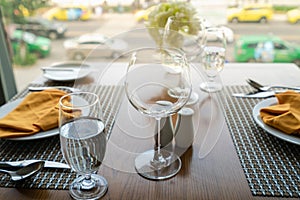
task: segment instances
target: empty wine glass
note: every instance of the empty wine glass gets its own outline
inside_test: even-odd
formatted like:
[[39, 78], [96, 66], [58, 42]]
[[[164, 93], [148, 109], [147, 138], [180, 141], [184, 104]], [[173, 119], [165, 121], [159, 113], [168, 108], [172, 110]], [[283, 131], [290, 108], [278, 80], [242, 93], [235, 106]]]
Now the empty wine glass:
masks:
[[98, 96], [96, 94], [87, 92], [79, 92], [77, 93], [71, 93], [64, 96], [60, 99], [59, 106], [59, 124], [61, 148], [64, 158], [73, 170], [81, 176], [78, 177], [72, 182], [69, 189], [71, 196], [75, 199], [98, 199], [106, 193], [108, 186], [106, 179], [101, 176], [96, 174], [103, 160], [106, 149], [107, 137], [105, 131], [105, 126], [102, 117], [102, 111]]
[[138, 173], [144, 177], [154, 180], [161, 180], [172, 177], [177, 174], [181, 167], [181, 161], [179, 157], [172, 152], [161, 148], [160, 137], [160, 119], [177, 112], [187, 103], [191, 93], [191, 84], [189, 66], [183, 52], [174, 48], [161, 48], [144, 48], [135, 50], [130, 53], [130, 60], [127, 69], [125, 84], [126, 95], [132, 106], [140, 112], [156, 119], [157, 123], [157, 145], [154, 150], [150, 150], [140, 154], [135, 160], [135, 168]]
[[163, 38], [163, 45], [178, 48], [184, 52], [189, 62], [193, 61], [200, 56], [206, 43], [206, 38], [205, 19], [203, 18], [195, 17], [190, 20], [178, 18], [174, 16], [169, 16], [164, 29]]
[[[196, 16], [191, 19], [187, 20], [186, 18], [182, 18], [174, 16], [169, 16], [164, 28], [163, 39], [163, 43], [164, 45], [178, 48], [184, 52], [188, 61], [193, 62], [200, 58], [203, 52], [204, 47], [206, 43], [206, 33], [205, 24], [206, 22], [204, 18], [196, 17]], [[187, 104], [193, 104], [199, 100], [199, 96], [196, 92], [192, 92], [189, 100]]]
[[203, 67], [204, 71], [208, 78], [208, 81], [200, 84], [200, 88], [204, 91], [209, 92], [216, 92], [221, 90], [222, 88], [222, 84], [215, 81], [215, 78], [218, 74], [224, 68], [226, 49], [226, 40], [225, 35], [223, 29], [216, 27], [211, 27], [206, 30], [207, 35], [213, 36], [215, 37], [207, 37], [207, 41], [205, 46], [203, 50], [202, 58], [202, 62], [201, 63]]

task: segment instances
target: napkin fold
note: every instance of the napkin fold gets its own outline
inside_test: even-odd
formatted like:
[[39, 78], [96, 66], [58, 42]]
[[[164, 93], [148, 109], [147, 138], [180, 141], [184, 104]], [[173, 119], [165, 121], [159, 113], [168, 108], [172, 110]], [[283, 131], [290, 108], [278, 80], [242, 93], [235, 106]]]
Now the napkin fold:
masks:
[[278, 104], [267, 107], [260, 110], [260, 115], [262, 119], [266, 124], [282, 131], [288, 134], [299, 134], [300, 137], [300, 93], [298, 93], [290, 90], [283, 93], [278, 94], [274, 95], [277, 97], [278, 103]]
[[1, 119], [0, 120], [0, 138], [9, 137], [16, 137], [27, 136], [32, 135], [38, 132], [52, 129], [58, 127], [59, 105], [58, 107], [59, 99], [64, 95], [68, 93], [57, 89], [49, 89], [42, 91], [29, 93], [24, 99], [16, 108]]

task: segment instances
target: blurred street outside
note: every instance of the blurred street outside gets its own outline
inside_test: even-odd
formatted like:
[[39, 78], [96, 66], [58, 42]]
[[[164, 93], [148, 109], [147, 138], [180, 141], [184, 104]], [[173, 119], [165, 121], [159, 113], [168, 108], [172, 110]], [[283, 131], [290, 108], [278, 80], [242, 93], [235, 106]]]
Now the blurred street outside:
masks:
[[[50, 57], [42, 59], [38, 59], [36, 63], [32, 66], [22, 66], [14, 67], [14, 72], [17, 88], [19, 92], [26, 87], [30, 82], [34, 80], [38, 77], [42, 75], [41, 67], [45, 67], [57, 62], [65, 61], [65, 57], [64, 50], [62, 44], [64, 39], [60, 39], [60, 40], [52, 42], [52, 51]], [[94, 18], [89, 21], [85, 22], [76, 22], [79, 24], [90, 23], [93, 28], [95, 32], [98, 32], [107, 36], [111, 37], [117, 34], [130, 30], [135, 26], [137, 22], [136, 22], [132, 13], [124, 13], [120, 14], [112, 13], [105, 13], [104, 15]], [[72, 37], [77, 36], [84, 33], [89, 30], [84, 30], [84, 28], [79, 28], [78, 32], [70, 30], [67, 34], [67, 37], [71, 36]], [[55, 52], [56, 50], [60, 52]]]
[[[138, 23], [134, 18], [134, 13], [106, 13], [103, 15], [95, 17], [88, 21], [84, 22], [67, 22], [68, 25], [72, 26], [72, 30], [68, 30], [66, 37], [61, 39], [52, 41], [52, 51], [49, 57], [42, 59], [38, 59], [36, 63], [32, 66], [15, 66], [14, 69], [15, 78], [18, 91], [20, 91], [25, 88], [27, 85], [38, 77], [42, 75], [41, 67], [51, 66], [50, 65], [56, 62], [61, 62], [66, 60], [65, 50], [62, 44], [64, 40], [70, 38], [81, 35], [86, 33], [97, 32], [110, 37], [114, 36], [139, 27], [143, 27], [143, 23]], [[273, 20], [274, 24], [270, 26], [276, 26], [277, 22], [285, 24], [285, 15], [279, 14], [275, 14]], [[253, 23], [255, 24], [250, 24], [246, 31], [249, 29], [252, 29], [251, 26], [255, 26], [260, 24]], [[235, 33], [235, 37], [239, 37], [239, 33]], [[239, 26], [232, 24], [228, 24], [228, 26]]]

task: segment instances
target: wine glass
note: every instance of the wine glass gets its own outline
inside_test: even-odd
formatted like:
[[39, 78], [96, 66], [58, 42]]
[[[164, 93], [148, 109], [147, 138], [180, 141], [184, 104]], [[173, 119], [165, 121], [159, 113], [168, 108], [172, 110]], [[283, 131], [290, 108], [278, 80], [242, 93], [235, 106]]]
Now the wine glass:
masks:
[[135, 169], [143, 177], [153, 180], [161, 180], [169, 178], [177, 174], [181, 167], [181, 161], [179, 157], [172, 152], [165, 149], [161, 148], [160, 138], [160, 119], [175, 113], [181, 109], [187, 102], [191, 93], [191, 84], [189, 66], [183, 52], [175, 48], [154, 47], [152, 48], [147, 48], [137, 49], [131, 52], [125, 80], [125, 89], [127, 97], [132, 106], [140, 112], [148, 116], [156, 119], [157, 123], [157, 143], [154, 150], [150, 150], [140, 154], [135, 160]]
[[204, 71], [208, 78], [208, 81], [200, 84], [200, 88], [204, 91], [209, 92], [216, 92], [221, 90], [223, 86], [219, 83], [215, 81], [215, 78], [218, 74], [224, 67], [226, 51], [226, 40], [224, 30], [218, 27], [209, 27], [211, 28], [207, 28], [206, 32], [207, 36], [207, 41], [205, 46], [203, 50], [202, 60], [201, 64], [202, 64]]
[[62, 97], [59, 102], [59, 125], [61, 149], [64, 157], [67, 162], [74, 171], [80, 175], [80, 176], [73, 181], [70, 186], [69, 191], [71, 195], [74, 199], [95, 199], [99, 198], [105, 194], [108, 188], [108, 184], [105, 178], [96, 174], [103, 160], [106, 149], [107, 137], [105, 131], [105, 126], [102, 117], [102, 111], [98, 96], [96, 94], [88, 92], [77, 92], [68, 94]]
[[[196, 61], [202, 54], [204, 47], [206, 43], [206, 31], [205, 27], [206, 19], [198, 17], [194, 17], [188, 21], [186, 18], [182, 18], [173, 16], [169, 16], [164, 28], [163, 39], [163, 45], [179, 48], [184, 52], [188, 61], [191, 62]], [[192, 92], [189, 100], [188, 104], [196, 102], [199, 100], [199, 96], [196, 92]]]
[[165, 46], [169, 46], [173, 47], [178, 48], [184, 52], [189, 62], [194, 61], [201, 54], [206, 43], [206, 37], [205, 20], [204, 18], [196, 17], [190, 20], [178, 18], [174, 16], [169, 16], [164, 28], [163, 39], [163, 43]]

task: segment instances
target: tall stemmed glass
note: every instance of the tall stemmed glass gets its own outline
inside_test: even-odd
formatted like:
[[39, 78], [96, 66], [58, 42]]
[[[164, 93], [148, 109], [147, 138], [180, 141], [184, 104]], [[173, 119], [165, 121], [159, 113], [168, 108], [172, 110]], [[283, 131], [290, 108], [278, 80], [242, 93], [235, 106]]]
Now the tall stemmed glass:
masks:
[[[178, 48], [184, 52], [188, 61], [193, 62], [200, 58], [203, 52], [204, 48], [206, 44], [206, 38], [205, 19], [198, 17], [194, 17], [188, 20], [186, 18], [182, 18], [173, 16], [169, 16], [165, 26], [162, 40], [164, 45]], [[198, 102], [199, 97], [196, 92], [192, 92], [188, 103]]]
[[207, 37], [207, 41], [203, 51], [202, 62], [203, 67], [204, 71], [208, 78], [208, 81], [200, 84], [200, 88], [204, 91], [209, 92], [216, 92], [221, 90], [223, 86], [219, 83], [215, 81], [215, 77], [217, 76], [219, 72], [223, 70], [225, 61], [226, 49], [226, 38], [223, 29], [216, 27], [210, 27], [212, 28], [207, 28], [206, 33], [207, 31], [207, 35], [212, 35], [215, 37]]
[[204, 47], [206, 43], [206, 38], [205, 19], [203, 18], [195, 17], [190, 20], [177, 18], [174, 16], [169, 16], [165, 26], [163, 35], [162, 42], [165, 46], [168, 46], [178, 48], [184, 52], [189, 62], [193, 61], [201, 55]]
[[177, 112], [185, 105], [189, 98], [191, 93], [191, 84], [189, 66], [183, 52], [174, 48], [161, 48], [144, 48], [135, 50], [130, 53], [131, 57], [128, 65], [125, 83], [125, 89], [128, 99], [134, 108], [140, 112], [156, 119], [157, 123], [157, 145], [154, 150], [150, 150], [140, 154], [135, 160], [135, 170], [141, 175], [146, 178], [154, 180], [161, 180], [169, 178], [177, 174], [181, 167], [181, 161], [179, 157], [172, 152], [161, 148], [160, 139], [160, 119]]
[[79, 92], [65, 95], [60, 99], [59, 106], [59, 124], [61, 148], [64, 158], [74, 171], [78, 173], [80, 176], [74, 180], [70, 186], [69, 191], [71, 195], [74, 199], [98, 199], [106, 193], [108, 186], [106, 179], [101, 176], [96, 174], [103, 160], [106, 149], [107, 137], [105, 132], [105, 128], [102, 117], [102, 111], [98, 96], [96, 94], [87, 92]]

